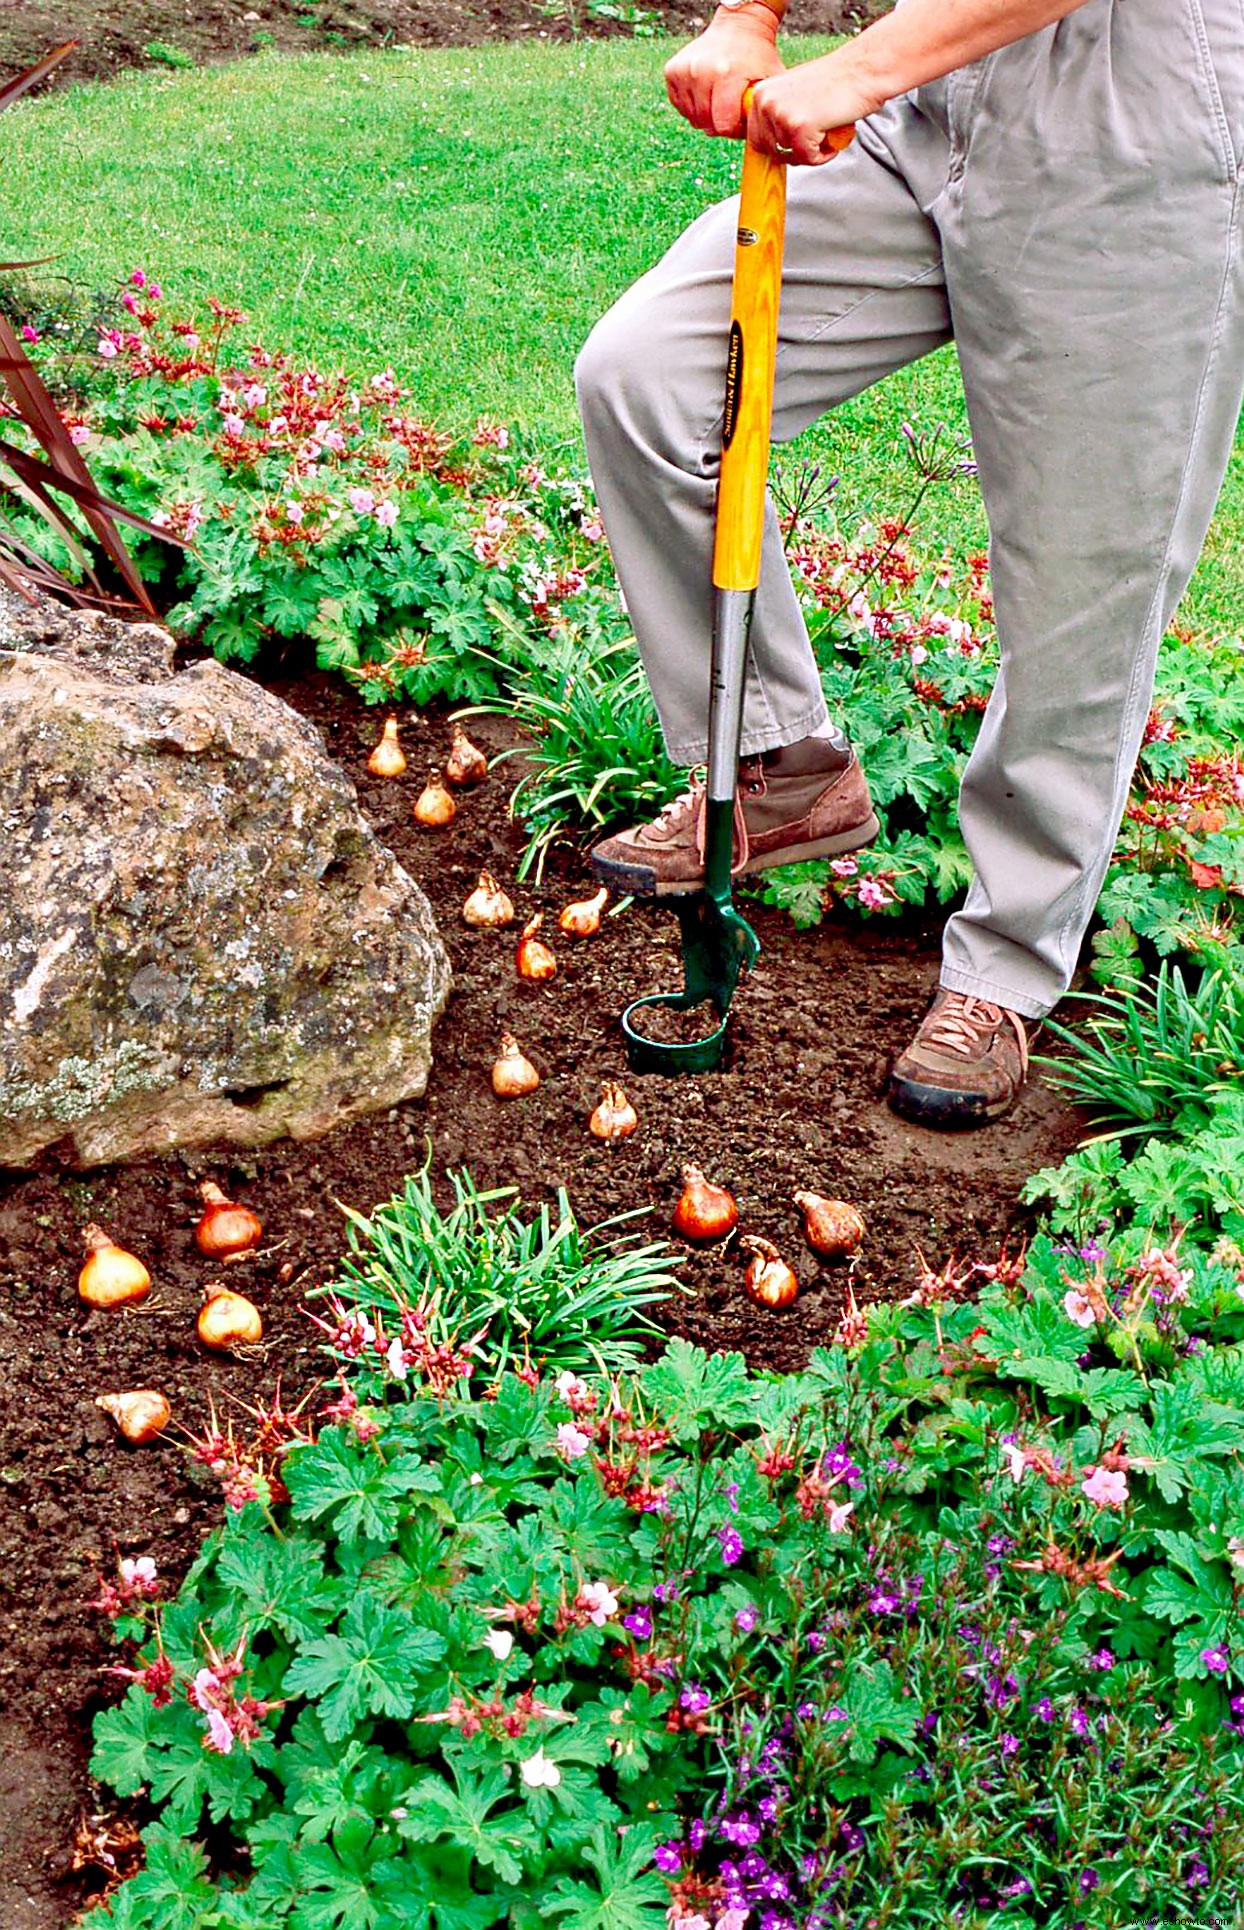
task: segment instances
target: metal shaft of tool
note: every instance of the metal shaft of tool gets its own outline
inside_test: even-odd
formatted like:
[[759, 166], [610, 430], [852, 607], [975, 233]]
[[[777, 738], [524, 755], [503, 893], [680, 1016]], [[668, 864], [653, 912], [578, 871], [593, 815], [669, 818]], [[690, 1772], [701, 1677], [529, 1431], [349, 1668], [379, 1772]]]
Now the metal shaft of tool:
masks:
[[705, 843], [705, 890], [715, 897], [730, 889], [735, 804], [749, 635], [755, 596], [754, 590], [716, 589], [714, 593], [714, 617], [707, 757]]

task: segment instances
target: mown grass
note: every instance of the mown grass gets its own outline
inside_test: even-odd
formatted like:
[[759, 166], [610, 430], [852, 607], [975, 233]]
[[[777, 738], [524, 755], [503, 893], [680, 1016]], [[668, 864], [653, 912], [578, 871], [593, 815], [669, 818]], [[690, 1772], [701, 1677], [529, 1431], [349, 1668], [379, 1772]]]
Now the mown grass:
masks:
[[[184, 75], [136, 74], [19, 106], [6, 120], [13, 184], [0, 235], [4, 256], [57, 254], [61, 270], [89, 288], [105, 284], [139, 261], [180, 301], [210, 293], [244, 306], [270, 343], [360, 372], [390, 363], [413, 388], [418, 408], [449, 427], [485, 413], [527, 428], [553, 458], [580, 461], [570, 370], [593, 319], [705, 205], [734, 188], [739, 151], [690, 131], [665, 104], [659, 75], [672, 43], [615, 41], [552, 45], [523, 43], [464, 50], [397, 49], [354, 56], [268, 57]], [[899, 431], [902, 420], [963, 422], [963, 399], [951, 351], [898, 374], [794, 446], [842, 475], [840, 514], [895, 513], [911, 493]], [[1219, 630], [1244, 627], [1244, 447], [1239, 442], [1216, 524], [1186, 607], [1191, 620]], [[965, 480], [937, 492], [921, 516], [928, 538], [963, 551], [985, 540], [977, 489]], [[824, 42], [791, 42], [791, 53], [813, 54]]]

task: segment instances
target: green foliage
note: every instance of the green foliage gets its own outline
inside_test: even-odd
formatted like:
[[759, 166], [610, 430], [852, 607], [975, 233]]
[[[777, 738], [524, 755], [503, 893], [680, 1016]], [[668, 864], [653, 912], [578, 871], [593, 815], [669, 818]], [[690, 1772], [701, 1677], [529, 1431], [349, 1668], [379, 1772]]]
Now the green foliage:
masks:
[[1219, 965], [1205, 970], [1192, 986], [1181, 969], [1164, 960], [1153, 983], [1126, 984], [1123, 993], [1088, 998], [1088, 1023], [1076, 1032], [1052, 1022], [1048, 1028], [1069, 1048], [1067, 1056], [1041, 1060], [1048, 1081], [1105, 1120], [1135, 1128], [1177, 1130], [1205, 1117], [1218, 1098], [1238, 1088], [1244, 1073], [1244, 961], [1225, 956]]
[[[1013, 1930], [1072, 1930], [1090, 1872], [1115, 1909], [1161, 1913], [1187, 1897], [1222, 1908], [1244, 1850], [1241, 1584], [1244, 1488], [1233, 1461], [1244, 1418], [1244, 1284], [1226, 1255], [1159, 1247], [1133, 1227], [1108, 1246], [1033, 1245], [1022, 1281], [1005, 1268], [972, 1300], [960, 1272], [927, 1281], [907, 1307], [875, 1310], [867, 1340], [817, 1353], [803, 1375], [774, 1380], [679, 1341], [625, 1378], [504, 1372], [475, 1397], [472, 1360], [446, 1390], [410, 1381], [398, 1401], [362, 1352], [342, 1424], [302, 1432], [279, 1459], [288, 1502], [234, 1509], [152, 1631], [124, 1703], [98, 1717], [93, 1771], [124, 1796], [147, 1792], [160, 1813], [148, 1869], [111, 1900], [112, 1922], [131, 1930], [140, 1907], [169, 1930], [466, 1930], [553, 1922], [577, 1930], [662, 1930], [672, 1894], [758, 1911], [780, 1877], [794, 1924], [852, 1922], [901, 1897], [900, 1923], [925, 1928], [1005, 1899]], [[212, 1884], [189, 1845], [210, 1818], [229, 1827], [245, 1855]], [[493, 1244], [494, 1278], [527, 1271], [524, 1224], [515, 1217]], [[493, 1202], [461, 1183], [465, 1229], [481, 1242]], [[374, 1326], [378, 1302], [366, 1294], [338, 1312]], [[152, 1694], [162, 1656], [171, 1693]]]
[[[403, 1379], [384, 1364], [390, 1346], [417, 1320], [419, 1334], [431, 1347], [469, 1341], [476, 1370], [496, 1376], [534, 1362], [550, 1372], [612, 1371], [636, 1366], [646, 1337], [656, 1331], [644, 1310], [678, 1290], [676, 1252], [662, 1243], [637, 1244], [622, 1232], [628, 1214], [584, 1233], [562, 1191], [555, 1211], [546, 1205], [533, 1215], [525, 1215], [512, 1188], [480, 1193], [466, 1172], [450, 1174], [452, 1204], [442, 1212], [426, 1170], [408, 1177], [403, 1192], [365, 1217], [348, 1208], [348, 1246], [334, 1299], [347, 1298], [355, 1318], [364, 1311], [374, 1325], [366, 1350], [372, 1392]], [[359, 1356], [348, 1335], [343, 1358]]]

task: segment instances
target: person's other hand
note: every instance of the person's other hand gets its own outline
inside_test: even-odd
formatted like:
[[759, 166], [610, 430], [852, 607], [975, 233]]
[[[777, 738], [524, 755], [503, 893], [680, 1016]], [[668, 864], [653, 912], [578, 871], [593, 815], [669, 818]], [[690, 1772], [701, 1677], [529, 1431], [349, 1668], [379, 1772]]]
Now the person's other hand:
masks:
[[843, 143], [829, 138], [880, 108], [881, 100], [869, 94], [857, 77], [849, 42], [847, 47], [764, 79], [755, 89], [745, 130], [749, 142], [790, 165], [819, 166], [831, 160]]
[[784, 63], [776, 48], [777, 15], [759, 2], [743, 12], [719, 13], [701, 36], [680, 50], [667, 64], [664, 71], [668, 95], [674, 108], [704, 134], [742, 138], [747, 125], [741, 102], [749, 84], [784, 72]]

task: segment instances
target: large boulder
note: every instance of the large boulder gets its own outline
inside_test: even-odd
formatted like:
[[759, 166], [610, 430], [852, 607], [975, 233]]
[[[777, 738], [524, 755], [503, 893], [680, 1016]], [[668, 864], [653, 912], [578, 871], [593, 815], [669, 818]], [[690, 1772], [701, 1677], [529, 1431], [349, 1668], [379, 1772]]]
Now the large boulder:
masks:
[[449, 964], [424, 895], [361, 819], [352, 783], [328, 757], [316, 728], [256, 684], [207, 660], [175, 672], [171, 639], [155, 625], [126, 625], [41, 602], [35, 609], [0, 587], [0, 1166], [26, 1166], [46, 1147], [82, 1167], [180, 1146], [254, 1146], [285, 1135], [309, 1139], [350, 1118], [421, 1094], [430, 1068], [430, 1032], [449, 992]]

